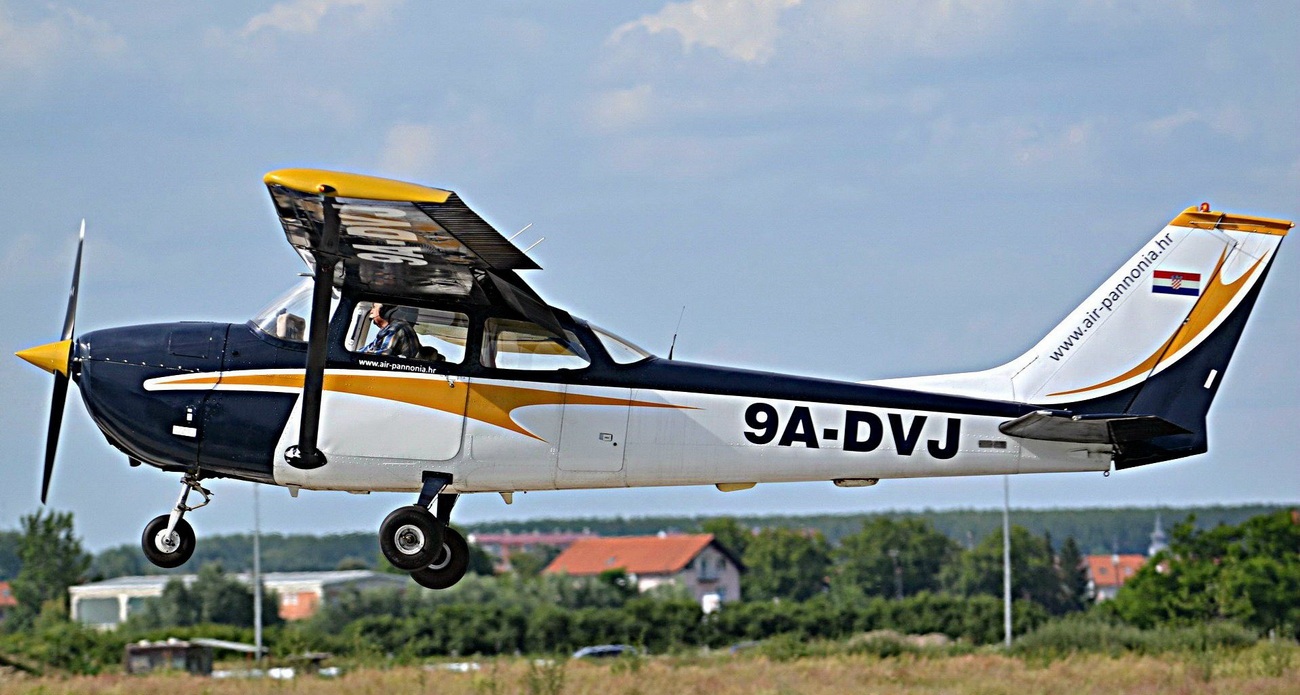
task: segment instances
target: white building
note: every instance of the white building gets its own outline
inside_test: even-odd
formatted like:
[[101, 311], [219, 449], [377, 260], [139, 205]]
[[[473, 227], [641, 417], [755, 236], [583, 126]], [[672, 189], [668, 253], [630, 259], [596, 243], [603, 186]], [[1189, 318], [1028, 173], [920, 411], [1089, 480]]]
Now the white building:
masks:
[[[304, 619], [313, 615], [319, 606], [342, 591], [378, 588], [401, 588], [409, 585], [407, 576], [381, 573], [368, 570], [347, 570], [318, 572], [263, 572], [262, 579], [265, 590], [279, 595], [279, 616], [286, 620]], [[179, 579], [188, 586], [194, 582], [197, 574], [170, 575], [127, 576], [70, 587], [71, 618], [84, 624], [104, 628], [114, 627], [142, 610], [146, 601], [160, 597], [168, 581]], [[251, 581], [248, 572], [229, 576], [246, 584]]]

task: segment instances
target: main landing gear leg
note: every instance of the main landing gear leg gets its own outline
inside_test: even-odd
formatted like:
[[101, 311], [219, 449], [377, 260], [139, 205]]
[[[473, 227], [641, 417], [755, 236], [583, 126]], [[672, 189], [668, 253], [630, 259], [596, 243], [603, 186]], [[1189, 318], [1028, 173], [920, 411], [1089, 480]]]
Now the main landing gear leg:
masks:
[[[450, 587], [463, 576], [468, 566], [468, 547], [462, 535], [450, 526], [450, 513], [458, 497], [456, 494], [441, 494], [450, 482], [450, 475], [425, 472], [423, 486], [416, 504], [400, 508], [389, 514], [380, 527], [380, 545], [385, 558], [397, 568], [411, 572], [416, 582], [428, 588], [439, 589]], [[436, 515], [431, 509], [436, 503]]]
[[[158, 516], [147, 524], [142, 535], [142, 549], [147, 559], [158, 567], [173, 568], [184, 564], [193, 554], [196, 543], [195, 533], [190, 525], [184, 518], [185, 513], [205, 506], [211, 502], [212, 493], [201, 485], [197, 473], [188, 473], [182, 478], [183, 489], [171, 513]], [[203, 502], [192, 507], [187, 504], [189, 494], [193, 491], [198, 491], [203, 497]]]

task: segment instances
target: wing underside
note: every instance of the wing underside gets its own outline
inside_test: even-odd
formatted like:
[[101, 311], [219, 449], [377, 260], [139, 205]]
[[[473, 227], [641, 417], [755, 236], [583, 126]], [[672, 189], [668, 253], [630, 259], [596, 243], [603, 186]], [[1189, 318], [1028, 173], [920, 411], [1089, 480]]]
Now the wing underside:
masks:
[[[334, 254], [340, 261], [334, 285], [393, 298], [448, 298], [474, 304], [498, 304], [563, 336], [554, 311], [514, 271], [541, 268], [452, 192], [376, 177], [309, 169], [276, 170], [263, 177], [289, 242], [311, 266], [319, 253]], [[324, 249], [326, 204], [337, 209], [339, 224], [337, 249]]]

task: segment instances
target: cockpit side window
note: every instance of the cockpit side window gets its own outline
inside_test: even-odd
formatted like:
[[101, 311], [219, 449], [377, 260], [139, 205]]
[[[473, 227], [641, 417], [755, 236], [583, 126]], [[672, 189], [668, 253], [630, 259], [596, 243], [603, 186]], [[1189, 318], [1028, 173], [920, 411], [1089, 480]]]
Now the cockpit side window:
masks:
[[510, 319], [490, 318], [486, 323], [481, 359], [482, 366], [506, 369], [531, 370], [582, 369], [590, 365], [588, 355], [573, 350], [581, 350], [581, 344], [572, 332], [566, 331], [567, 345], [541, 326], [529, 322]]
[[[252, 319], [252, 323], [263, 332], [284, 340], [299, 342], [306, 342], [309, 333], [313, 288], [312, 279], [305, 279], [271, 302]], [[338, 305], [339, 295], [336, 289], [331, 302], [331, 315]]]
[[[469, 326], [469, 316], [460, 312], [362, 300], [354, 309], [350, 328], [345, 339], [345, 346], [349, 351], [360, 354], [375, 354], [394, 358], [432, 363], [460, 364], [464, 362]], [[377, 304], [379, 311], [372, 311]]]

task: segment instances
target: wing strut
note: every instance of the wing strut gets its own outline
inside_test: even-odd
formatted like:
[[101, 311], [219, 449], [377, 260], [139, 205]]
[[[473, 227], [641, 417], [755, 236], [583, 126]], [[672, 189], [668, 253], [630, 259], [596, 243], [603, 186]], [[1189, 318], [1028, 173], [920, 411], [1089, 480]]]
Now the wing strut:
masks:
[[340, 225], [339, 212], [332, 200], [336, 189], [322, 183], [319, 187], [324, 223], [322, 239], [318, 248], [312, 251], [315, 269], [307, 359], [303, 390], [298, 445], [285, 450], [285, 459], [288, 464], [298, 469], [315, 469], [327, 464], [326, 457], [317, 447], [324, 376], [328, 349], [328, 337], [330, 326], [330, 309], [336, 265], [340, 259], [338, 242]]

